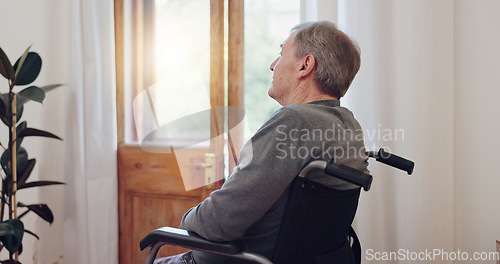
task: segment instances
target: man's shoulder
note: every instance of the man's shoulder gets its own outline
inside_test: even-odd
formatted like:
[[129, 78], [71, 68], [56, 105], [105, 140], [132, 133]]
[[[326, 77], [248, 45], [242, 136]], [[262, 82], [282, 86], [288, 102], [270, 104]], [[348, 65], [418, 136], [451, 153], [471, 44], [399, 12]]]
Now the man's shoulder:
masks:
[[352, 113], [346, 108], [340, 106], [336, 106], [321, 104], [291, 104], [282, 107], [274, 113], [270, 119], [266, 122], [262, 128], [266, 128], [285, 125], [291, 128], [306, 128], [315, 127], [320, 128], [325, 127], [332, 127], [332, 124], [344, 124], [350, 127], [357, 127], [359, 126]]

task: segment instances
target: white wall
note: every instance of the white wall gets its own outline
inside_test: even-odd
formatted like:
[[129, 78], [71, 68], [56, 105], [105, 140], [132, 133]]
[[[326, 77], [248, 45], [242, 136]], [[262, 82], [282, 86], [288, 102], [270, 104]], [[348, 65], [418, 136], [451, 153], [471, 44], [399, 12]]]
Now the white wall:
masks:
[[500, 1], [494, 0], [481, 0], [477, 1], [455, 0], [454, 52], [455, 56], [454, 92], [454, 135], [455, 223], [455, 248], [471, 252], [478, 251], [495, 251], [495, 240], [500, 240], [500, 174], [498, 170], [500, 143], [500, 105], [498, 101], [500, 97], [500, 16]]

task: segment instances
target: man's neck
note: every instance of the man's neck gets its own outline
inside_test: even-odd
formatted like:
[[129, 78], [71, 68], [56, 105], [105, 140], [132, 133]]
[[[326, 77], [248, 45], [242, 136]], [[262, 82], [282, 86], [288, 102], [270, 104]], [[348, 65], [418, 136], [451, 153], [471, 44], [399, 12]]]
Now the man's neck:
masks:
[[320, 91], [320, 89], [316, 86], [298, 86], [290, 95], [286, 103], [285, 101], [283, 105], [294, 104], [302, 104], [311, 102], [315, 101], [328, 100], [338, 100], [338, 98], [324, 93]]

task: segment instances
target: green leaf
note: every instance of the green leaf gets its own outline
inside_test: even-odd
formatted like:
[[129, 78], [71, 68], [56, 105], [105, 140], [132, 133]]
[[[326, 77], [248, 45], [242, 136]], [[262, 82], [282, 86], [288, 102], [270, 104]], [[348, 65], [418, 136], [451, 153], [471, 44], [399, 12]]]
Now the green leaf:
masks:
[[49, 132], [33, 128], [26, 128], [22, 130], [23, 131], [19, 134], [18, 138], [23, 138], [29, 136], [35, 136], [52, 138], [62, 140], [61, 138]]
[[[11, 181], [11, 177], [8, 175], [7, 174], [6, 178], [2, 179], [2, 194], [6, 194], [4, 195], [6, 196], [10, 195], [9, 189], [9, 185], [6, 183]], [[10, 203], [2, 197], [2, 205]]]
[[15, 73], [14, 75], [14, 79], [17, 78], [17, 77], [22, 66], [23, 66], [26, 59], [28, 55], [30, 49], [32, 45], [30, 45], [23, 54], [18, 60], [16, 63], [17, 64], [18, 62], [19, 66], [18, 68], [14, 68]]
[[23, 251], [23, 246], [22, 241], [17, 251], [19, 256], [20, 255], [21, 255]]
[[19, 136], [24, 129], [26, 129], [27, 124], [26, 121], [24, 121], [18, 124], [16, 128], [16, 137], [17, 137], [16, 141], [17, 149], [19, 149], [20, 148], [24, 138], [21, 137], [21, 139]]
[[0, 49], [0, 74], [1, 74], [6, 78], [10, 80], [11, 80], [14, 74], [14, 70], [7, 56], [1, 48]]
[[29, 87], [24, 89], [17, 94], [17, 106], [19, 109], [19, 106], [24, 104], [25, 103], [30, 100], [42, 103], [45, 98], [45, 91], [40, 88], [36, 86], [31, 86]]
[[[2, 122], [6, 125], [10, 127], [12, 122], [10, 107], [8, 107], [9, 99], [9, 95], [7, 94], [0, 94], [0, 98], [6, 103], [5, 108], [6, 115], [5, 113], [4, 117], [1, 117]], [[21, 120], [22, 114], [23, 114], [24, 106], [22, 105], [16, 104], [18, 105], [17, 114], [17, 121]]]
[[39, 204], [25, 205], [21, 203], [18, 203], [18, 207], [27, 207], [28, 209], [29, 210], [35, 213], [43, 219], [51, 224], [53, 223], [54, 217], [51, 210], [50, 209], [47, 205], [48, 204]]
[[[28, 163], [28, 154], [25, 149], [21, 147], [21, 148], [18, 149], [17, 154], [17, 174], [19, 175], [26, 167]], [[11, 176], [11, 174], [8, 166], [12, 159], [11, 155], [11, 151], [10, 148], [3, 153], [0, 159], [0, 163], [6, 175]]]
[[39, 240], [40, 240], [39, 236], [32, 232], [32, 231], [25, 229], [25, 233], [27, 233], [33, 236]]
[[3, 222], [1, 223], [0, 224], [0, 237], [8, 236], [10, 235], [14, 235], [14, 228], [11, 224]]
[[[17, 113], [17, 121], [19, 122], [21, 119], [23, 114], [24, 106], [20, 106], [19, 108], [18, 106]], [[8, 114], [10, 114], [9, 112]]]
[[5, 232], [3, 236], [0, 236], [0, 240], [7, 250], [11, 253], [18, 251], [22, 245], [22, 240], [24, 233], [24, 224], [20, 220], [16, 219], [11, 219], [0, 223], [0, 229], [3, 229]]
[[19, 262], [14, 260], [7, 260], [9, 259], [0, 261], [1, 264], [23, 264]]
[[18, 175], [17, 183], [18, 185], [18, 190], [20, 186], [24, 185], [31, 174], [32, 171], [36, 163], [36, 160], [34, 159], [29, 159], [27, 165], [25, 168], [22, 172], [22, 173]]
[[17, 147], [19, 149], [22, 143], [23, 139], [20, 135], [25, 128], [26, 130], [27, 124], [27, 123], [28, 122], [24, 121], [20, 123], [19, 124], [16, 128], [16, 133], [17, 141], [16, 139]]
[[55, 185], [63, 185], [66, 183], [54, 181], [35, 181], [33, 182], [24, 183], [19, 185], [18, 186], [18, 190], [25, 189], [29, 188], [46, 186]]
[[5, 118], [6, 118], [8, 110], [9, 101], [9, 97], [8, 93], [4, 93], [6, 94], [0, 94], [0, 100], [2, 101], [3, 105], [3, 110], [0, 110], [5, 113], [2, 115], [2, 119]]
[[26, 85], [32, 83], [38, 76], [40, 72], [42, 66], [42, 62], [41, 58], [37, 53], [33, 52], [29, 52], [26, 57], [24, 62], [18, 71], [21, 58], [14, 64], [14, 68], [17, 73], [14, 80], [14, 85]]
[[20, 123], [16, 128], [16, 135], [18, 138], [20, 134], [27, 126], [27, 121], [24, 121]]
[[56, 88], [65, 85], [63, 84], [51, 84], [53, 85], [48, 85], [40, 87], [46, 94], [48, 92], [51, 91]]
[[7, 110], [6, 105], [2, 97], [0, 97], [0, 118], [5, 118]]

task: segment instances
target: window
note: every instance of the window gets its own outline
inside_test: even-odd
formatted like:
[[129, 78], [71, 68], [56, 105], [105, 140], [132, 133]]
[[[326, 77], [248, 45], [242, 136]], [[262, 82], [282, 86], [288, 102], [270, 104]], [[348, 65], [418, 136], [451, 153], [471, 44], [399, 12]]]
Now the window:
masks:
[[184, 0], [171, 1], [159, 0], [154, 2], [154, 11], [151, 12], [153, 17], [154, 29], [150, 30], [152, 37], [142, 36], [153, 43], [149, 48], [153, 49], [151, 58], [143, 58], [152, 66], [150, 70], [154, 77], [150, 77], [150, 82], [132, 98], [132, 112], [136, 131], [127, 130], [128, 140], [133, 141], [148, 141], [148, 143], [167, 143], [171, 145], [186, 146], [208, 140], [210, 136], [210, 96], [210, 2], [206, 0]]
[[281, 106], [266, 94], [271, 83], [272, 77], [272, 73], [269, 68], [270, 64], [276, 59], [280, 51], [280, 45], [288, 36], [291, 28], [300, 22], [300, 0], [245, 0], [245, 7], [245, 111], [248, 122], [248, 128], [245, 132], [245, 138], [247, 139], [256, 132], [259, 127], [274, 113]]
[[[143, 15], [128, 16], [125, 22], [128, 28], [133, 28], [132, 23], [138, 24], [135, 29], [125, 33], [125, 53], [137, 55], [124, 59], [128, 70], [125, 75], [125, 143], [140, 143], [148, 134], [157, 129], [154, 138], [146, 138], [157, 144], [165, 143], [183, 145], [209, 138], [207, 119], [203, 114], [191, 116], [192, 122], [174, 122], [184, 117], [198, 113], [210, 108], [209, 96], [210, 88], [210, 0], [157, 0], [131, 1], [130, 5], [143, 10]], [[282, 41], [288, 36], [290, 28], [300, 22], [300, 0], [244, 0], [244, 98], [245, 124], [244, 135], [246, 140], [281, 106], [267, 95], [272, 76], [269, 66], [278, 55]], [[227, 70], [228, 59], [227, 4], [226, 0], [225, 23], [225, 93], [228, 91]], [[171, 126], [158, 127], [174, 121]], [[143, 76], [137, 76], [137, 71], [143, 71]], [[144, 106], [154, 109], [154, 113]], [[154, 10], [147, 11], [148, 7]]]

